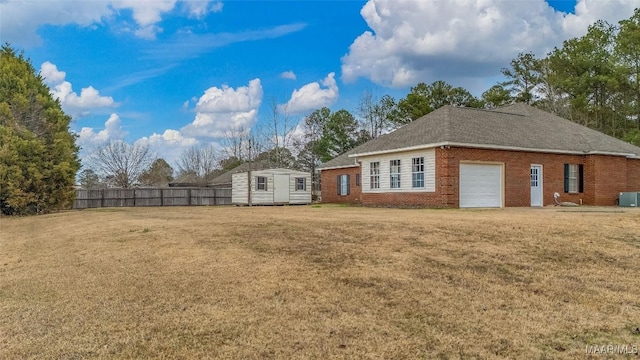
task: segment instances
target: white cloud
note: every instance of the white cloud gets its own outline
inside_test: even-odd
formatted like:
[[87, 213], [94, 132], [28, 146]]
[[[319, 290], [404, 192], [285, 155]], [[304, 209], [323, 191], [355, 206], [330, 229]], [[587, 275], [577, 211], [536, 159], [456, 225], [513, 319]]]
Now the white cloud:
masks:
[[166, 129], [162, 134], [154, 133], [149, 136], [145, 136], [137, 140], [136, 142], [140, 142], [149, 146], [149, 150], [165, 160], [170, 164], [174, 164], [179, 158], [183, 151], [195, 145], [199, 144], [198, 140], [191, 137], [185, 136], [178, 130]]
[[200, 142], [195, 138], [184, 136], [180, 131], [172, 129], [166, 129], [162, 134], [154, 133], [148, 137], [142, 137], [135, 142], [140, 142], [148, 145], [151, 151], [171, 164], [173, 164], [177, 161], [184, 150], [196, 145]]
[[[223, 47], [235, 43], [279, 38], [303, 30], [307, 25], [303, 23], [293, 23], [289, 24], [275, 26], [258, 30], [250, 30], [231, 33], [229, 32], [198, 34], [194, 34], [189, 32], [185, 32], [172, 37], [166, 41], [155, 43], [143, 51], [148, 59], [160, 59], [166, 62], [173, 61], [178, 61], [189, 58], [193, 58], [217, 48]], [[178, 46], [181, 51], [175, 51]]]
[[81, 89], [80, 95], [73, 91], [72, 84], [65, 80], [66, 74], [64, 71], [60, 71], [55, 64], [47, 61], [41, 65], [40, 73], [43, 77], [45, 83], [50, 87], [52, 96], [60, 101], [63, 110], [75, 118], [89, 114], [91, 110], [102, 108], [110, 108], [117, 107], [119, 104], [114, 101], [112, 97], [108, 96], [101, 96], [98, 90], [91, 86]]
[[615, 22], [632, 15], [634, 8], [640, 5], [639, 0], [578, 1], [575, 14], [567, 14], [556, 11], [543, 0], [512, 1], [494, 0], [429, 0], [417, 1], [369, 0], [360, 11], [371, 30], [363, 33], [352, 42], [348, 53], [342, 59], [342, 79], [348, 83], [362, 76], [384, 86], [402, 87], [416, 84], [421, 81], [429, 82], [443, 78], [470, 78], [478, 76], [494, 75], [520, 52], [533, 51], [537, 56], [542, 56], [566, 39], [584, 34], [588, 25], [599, 19]]
[[93, 146], [111, 140], [122, 140], [128, 133], [123, 129], [120, 117], [115, 113], [110, 115], [107, 121], [106, 121], [102, 130], [97, 131], [90, 127], [83, 127], [78, 133], [78, 139], [77, 141], [80, 146], [84, 148]]
[[588, 27], [598, 20], [605, 20], [615, 25], [620, 20], [629, 18], [633, 13], [635, 8], [640, 7], [640, 1], [636, 0], [609, 0], [605, 1], [579, 0], [576, 5], [575, 10], [575, 14], [567, 14], [562, 23], [562, 26], [566, 34], [571, 37], [581, 36], [585, 34]]
[[49, 86], [54, 86], [63, 82], [66, 76], [66, 72], [58, 70], [56, 65], [46, 60], [41, 66], [40, 73], [43, 78], [45, 83]]
[[194, 121], [181, 129], [182, 133], [188, 136], [198, 138], [206, 137], [215, 138], [223, 137], [228, 130], [232, 128], [237, 129], [243, 128], [248, 130], [255, 123], [260, 105], [262, 101], [263, 91], [260, 80], [256, 78], [250, 81], [248, 86], [240, 86], [235, 89], [225, 85], [219, 88], [214, 86], [206, 90], [204, 94], [200, 97], [195, 107], [196, 115]]
[[296, 74], [292, 71], [284, 71], [286, 72], [282, 72], [280, 75], [281, 78], [284, 79], [296, 80]]
[[155, 0], [151, 1], [129, 0], [120, 0], [118, 1], [113, 1], [112, 6], [117, 9], [132, 9], [133, 17], [137, 24], [143, 27], [156, 24], [162, 20], [162, 14], [168, 12], [174, 8], [177, 0]]
[[[179, 130], [167, 129], [162, 134], [154, 133], [149, 136], [144, 136], [134, 141], [148, 145], [151, 152], [157, 154], [170, 163], [175, 162], [184, 149], [186, 149], [199, 143], [197, 139], [185, 136]], [[122, 121], [118, 115], [113, 113], [104, 124], [103, 129], [96, 129], [89, 127], [84, 127], [76, 134], [78, 135], [77, 144], [81, 147], [80, 156], [84, 157], [97, 146], [112, 140], [123, 140], [130, 134], [123, 129]]]
[[129, 0], [116, 0], [111, 4], [114, 9], [130, 9], [134, 20], [139, 27], [133, 32], [138, 37], [150, 40], [155, 39], [157, 33], [161, 33], [163, 29], [158, 24], [162, 19], [162, 15], [169, 12], [174, 9], [177, 0], [155, 0], [151, 1]]
[[183, 2], [188, 12], [189, 16], [197, 19], [201, 19], [210, 13], [214, 13], [222, 11], [223, 5], [222, 1], [217, 1], [213, 2], [198, 0], [189, 0]]
[[[0, 5], [0, 14], [11, 14], [2, 17], [0, 24], [0, 33], [5, 41], [21, 44], [23, 46], [31, 46], [39, 44], [41, 40], [37, 34], [38, 28], [43, 25], [58, 25], [76, 24], [84, 27], [99, 24], [111, 24], [124, 20], [120, 16], [122, 10], [130, 10], [135, 25], [133, 32], [136, 36], [147, 39], [154, 39], [157, 33], [163, 31], [159, 25], [164, 15], [173, 11], [176, 7], [177, 0], [103, 0], [81, 1], [41, 1], [1, 0]], [[222, 3], [218, 1], [197, 1], [184, 1], [189, 16], [199, 18], [210, 12], [222, 11]]]
[[197, 144], [197, 140], [195, 138], [187, 137], [183, 136], [181, 132], [177, 130], [167, 129], [161, 134], [154, 133], [150, 136], [141, 138], [140, 140], [147, 141], [150, 145], [155, 146], [168, 147], [189, 147]]
[[335, 103], [339, 95], [339, 90], [335, 78], [335, 73], [331, 72], [325, 78], [321, 84], [318, 82], [313, 82], [305, 85], [300, 88], [293, 91], [290, 100], [285, 104], [280, 106], [280, 110], [286, 109], [287, 112], [291, 114], [295, 114], [327, 106], [330, 106]]
[[55, 25], [76, 24], [82, 26], [87, 26], [102, 22], [102, 19], [114, 12], [109, 7], [109, 1], [32, 1], [6, 0], [0, 2], [0, 14], [4, 14], [0, 23], [0, 34], [2, 34], [3, 40], [24, 45], [36, 45], [42, 41], [35, 31], [42, 25]]

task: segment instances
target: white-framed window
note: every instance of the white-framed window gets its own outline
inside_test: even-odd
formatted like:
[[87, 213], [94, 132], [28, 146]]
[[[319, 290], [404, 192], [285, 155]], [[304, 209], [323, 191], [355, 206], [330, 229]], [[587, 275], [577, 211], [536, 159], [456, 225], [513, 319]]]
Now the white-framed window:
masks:
[[337, 185], [338, 195], [344, 196], [349, 195], [350, 191], [350, 183], [349, 185], [350, 180], [350, 176], [346, 174], [342, 174], [344, 175], [338, 175], [337, 180]]
[[412, 159], [412, 188], [424, 188], [425, 186], [424, 178], [425, 176], [424, 161], [424, 157], [417, 157]]
[[306, 178], [302, 177], [297, 177], [299, 178], [295, 178], [296, 184], [296, 191], [305, 191], [306, 189]]
[[370, 188], [373, 189], [379, 189], [380, 187], [380, 163], [378, 162], [371, 162], [370, 165]]
[[579, 164], [564, 164], [564, 192], [569, 193], [581, 193], [583, 190], [584, 179], [583, 178], [583, 165]]
[[583, 193], [584, 181], [583, 174], [584, 170], [582, 164], [564, 164], [564, 189], [565, 193]]
[[266, 191], [267, 189], [267, 178], [262, 176], [257, 176], [256, 179], [256, 190], [262, 190]]
[[394, 160], [390, 160], [390, 187], [393, 189], [397, 189], [401, 187], [401, 182], [400, 171], [401, 161], [398, 159]]
[[568, 191], [571, 193], [577, 193], [578, 191], [578, 165], [576, 164], [569, 164], [568, 181]]
[[532, 166], [530, 170], [530, 176], [531, 182], [530, 186], [533, 187], [538, 187], [539, 185], [539, 171], [538, 167], [534, 166]]

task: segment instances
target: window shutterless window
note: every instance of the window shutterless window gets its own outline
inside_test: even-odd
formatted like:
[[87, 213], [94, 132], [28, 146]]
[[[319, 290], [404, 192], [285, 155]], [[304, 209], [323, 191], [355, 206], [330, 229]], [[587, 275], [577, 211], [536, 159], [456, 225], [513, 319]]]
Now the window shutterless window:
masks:
[[418, 157], [412, 159], [412, 188], [424, 188], [425, 184], [424, 183], [424, 157]]
[[265, 177], [260, 176], [256, 177], [256, 190], [267, 190], [267, 181], [266, 177]]
[[373, 189], [379, 189], [380, 185], [380, 178], [379, 180], [380, 172], [380, 163], [378, 162], [371, 162], [370, 165], [370, 188]]
[[379, 189], [380, 187], [380, 163], [378, 162], [371, 162], [370, 165], [370, 188], [373, 189]]
[[390, 187], [393, 188], [400, 188], [401, 184], [400, 173], [400, 167], [401, 163], [399, 159], [395, 160], [391, 160], [390, 163]]
[[564, 193], [582, 193], [584, 186], [584, 169], [582, 164], [564, 164]]
[[302, 177], [298, 177], [300, 178], [296, 178], [296, 191], [305, 191], [306, 189], [306, 178]]
[[360, 174], [358, 174], [360, 173], [356, 174], [356, 180], [355, 178], [356, 184], [354, 184], [358, 187], [360, 186], [360, 182], [361, 182], [360, 178]]
[[349, 186], [350, 176], [345, 174], [343, 175], [338, 175], [337, 178], [337, 194], [343, 196], [349, 195], [350, 191]]

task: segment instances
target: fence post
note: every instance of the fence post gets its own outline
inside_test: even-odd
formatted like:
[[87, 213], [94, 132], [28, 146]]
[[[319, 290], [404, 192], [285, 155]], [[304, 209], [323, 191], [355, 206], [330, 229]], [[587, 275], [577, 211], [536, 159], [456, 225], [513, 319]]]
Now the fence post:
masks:
[[192, 203], [191, 196], [191, 192], [192, 194], [190, 187], [188, 190], [188, 204], [190, 207]]
[[161, 206], [164, 206], [164, 198], [163, 193], [164, 195], [164, 189], [160, 189], [160, 196], [161, 202]]
[[104, 206], [104, 190], [106, 189], [100, 189], [101, 200], [101, 204], [100, 207], [103, 208]]

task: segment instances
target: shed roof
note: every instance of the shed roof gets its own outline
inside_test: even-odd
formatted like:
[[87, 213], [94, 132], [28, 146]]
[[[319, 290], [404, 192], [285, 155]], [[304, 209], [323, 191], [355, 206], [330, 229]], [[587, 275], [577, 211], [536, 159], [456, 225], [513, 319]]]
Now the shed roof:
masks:
[[240, 172], [244, 172], [248, 171], [250, 165], [252, 170], [259, 170], [266, 169], [270, 167], [270, 161], [267, 159], [263, 160], [257, 161], [250, 163], [244, 163], [216, 177], [210, 181], [210, 184], [215, 185], [228, 184], [232, 184], [232, 174]]

